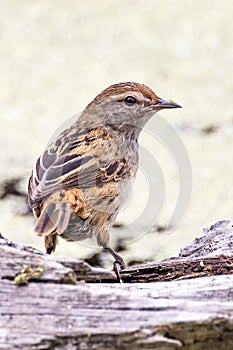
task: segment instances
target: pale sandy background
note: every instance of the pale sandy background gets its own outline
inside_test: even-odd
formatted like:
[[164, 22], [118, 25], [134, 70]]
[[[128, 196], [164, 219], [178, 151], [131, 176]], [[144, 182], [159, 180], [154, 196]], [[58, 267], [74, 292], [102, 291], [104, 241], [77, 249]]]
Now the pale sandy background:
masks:
[[[232, 218], [233, 141], [232, 137], [233, 123], [232, 97], [233, 91], [233, 27], [232, 23], [233, 3], [228, 0], [183, 0], [111, 1], [107, 0], [79, 1], [70, 0], [32, 1], [0, 0], [0, 118], [1, 122], [0, 135], [0, 181], [17, 176], [27, 179], [34, 161], [43, 150], [54, 131], [71, 116], [81, 111], [94, 96], [110, 84], [121, 81], [136, 81], [148, 84], [161, 96], [174, 99], [183, 105], [183, 110], [164, 111], [161, 115], [176, 128], [189, 154], [193, 172], [193, 189], [192, 198], [184, 220], [176, 230], [168, 235], [153, 231], [129, 246], [123, 254], [127, 259], [158, 259], [178, 253], [180, 247], [201, 233], [202, 227], [222, 218]], [[42, 240], [32, 234], [34, 221], [32, 217], [19, 215], [22, 199], [9, 196], [0, 202], [0, 231], [6, 236], [21, 242], [42, 248]], [[154, 155], [160, 163], [167, 185], [167, 199], [164, 213], [159, 223], [165, 226], [177, 193], [177, 172], [165, 149], [155, 147]], [[147, 187], [144, 177], [139, 175], [134, 192], [134, 201], [128, 212], [122, 214], [118, 220], [126, 225], [145, 202]], [[59, 255], [82, 257], [99, 249], [68, 243], [62, 240], [57, 251]], [[206, 134], [202, 129], [211, 126], [219, 127], [214, 133]], [[124, 227], [113, 233], [124, 237]], [[141, 143], [146, 145], [147, 139], [143, 136]], [[21, 186], [26, 189], [25, 179]]]

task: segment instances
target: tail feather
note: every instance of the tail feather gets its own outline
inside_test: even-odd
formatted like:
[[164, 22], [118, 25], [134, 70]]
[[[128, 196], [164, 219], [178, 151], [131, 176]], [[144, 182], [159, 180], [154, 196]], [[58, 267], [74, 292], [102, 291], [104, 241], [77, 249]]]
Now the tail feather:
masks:
[[70, 218], [70, 204], [68, 203], [63, 203], [62, 210], [60, 210], [60, 218], [58, 223], [56, 229], [57, 234], [61, 235], [66, 229], [68, 226]]
[[70, 207], [69, 203], [63, 202], [59, 202], [61, 203], [45, 203], [45, 204], [42, 210], [41, 214], [38, 219], [34, 230], [38, 236], [47, 236], [55, 232], [58, 234], [62, 234], [66, 229], [68, 225], [70, 217]]
[[55, 251], [57, 243], [58, 243], [57, 234], [51, 234], [49, 235], [44, 237], [44, 241], [46, 250], [46, 253], [49, 254], [53, 253]]

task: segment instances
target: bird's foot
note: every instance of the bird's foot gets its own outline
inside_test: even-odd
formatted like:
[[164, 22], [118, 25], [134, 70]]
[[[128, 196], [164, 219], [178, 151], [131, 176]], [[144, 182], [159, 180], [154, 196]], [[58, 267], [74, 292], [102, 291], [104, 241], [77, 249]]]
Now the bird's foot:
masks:
[[114, 250], [108, 247], [107, 248], [103, 248], [113, 256], [115, 260], [113, 264], [113, 270], [116, 274], [117, 280], [119, 283], [123, 283], [120, 275], [120, 271], [126, 268], [126, 265], [122, 257], [115, 252]]
[[114, 261], [113, 266], [113, 270], [116, 274], [117, 278], [117, 280], [119, 283], [123, 283], [120, 273], [121, 271], [122, 270], [126, 268], [126, 265], [123, 259], [121, 257], [121, 261], [117, 260]]

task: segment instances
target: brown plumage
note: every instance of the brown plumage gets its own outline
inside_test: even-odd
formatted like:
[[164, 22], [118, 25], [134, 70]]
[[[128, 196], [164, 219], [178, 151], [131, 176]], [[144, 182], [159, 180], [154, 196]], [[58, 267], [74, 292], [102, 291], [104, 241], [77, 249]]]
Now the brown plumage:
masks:
[[120, 280], [119, 270], [125, 266], [123, 259], [108, 246], [109, 238], [109, 231], [120, 209], [124, 203], [136, 174], [138, 166], [138, 144], [137, 140], [141, 129], [153, 114], [164, 108], [176, 108], [181, 106], [173, 102], [164, 101], [145, 85], [136, 83], [120, 83], [111, 86], [98, 95], [85, 109], [76, 122], [57, 137], [37, 160], [29, 181], [28, 192], [29, 204], [37, 218], [35, 229], [37, 234], [45, 237], [45, 246], [48, 254], [56, 249], [57, 235], [71, 241], [78, 241], [95, 235], [99, 244], [112, 254], [115, 259], [114, 268]]

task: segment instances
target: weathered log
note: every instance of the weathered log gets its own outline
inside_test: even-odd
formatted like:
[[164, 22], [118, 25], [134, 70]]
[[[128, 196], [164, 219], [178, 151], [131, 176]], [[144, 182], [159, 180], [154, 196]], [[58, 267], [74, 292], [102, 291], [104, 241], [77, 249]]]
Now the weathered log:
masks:
[[[113, 272], [98, 268], [94, 268], [82, 261], [47, 256], [30, 247], [21, 246], [3, 238], [0, 241], [0, 296], [1, 300], [0, 313], [0, 349], [146, 349], [185, 349], [196, 350], [221, 349], [228, 350], [233, 349], [233, 265], [232, 245], [233, 231], [229, 220], [210, 226], [202, 238], [195, 240], [193, 245], [181, 251], [181, 256], [156, 263], [147, 264], [125, 270], [122, 274], [123, 280], [132, 282], [145, 281], [153, 281], [149, 283], [117, 284]], [[163, 280], [172, 282], [153, 282]]]

